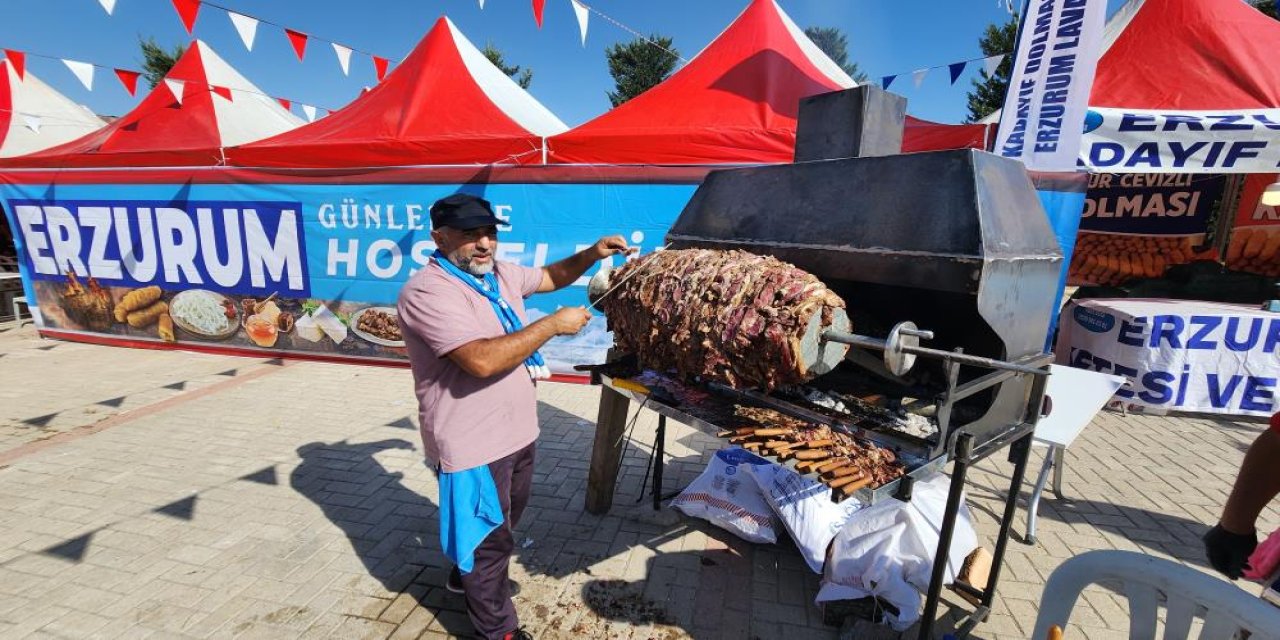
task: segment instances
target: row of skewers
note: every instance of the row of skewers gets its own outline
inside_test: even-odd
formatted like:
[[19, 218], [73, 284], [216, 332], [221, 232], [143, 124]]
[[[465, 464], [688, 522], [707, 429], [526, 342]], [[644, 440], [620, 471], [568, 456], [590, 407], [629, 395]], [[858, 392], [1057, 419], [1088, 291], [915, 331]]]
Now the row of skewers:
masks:
[[773, 456], [781, 460], [796, 460], [795, 469], [802, 474], [816, 474], [819, 480], [834, 490], [835, 500], [843, 500], [864, 487], [879, 487], [904, 475], [905, 469], [893, 451], [823, 424], [813, 423], [793, 417], [772, 409], [738, 405], [735, 409], [735, 416], [754, 424], [720, 431], [717, 435], [760, 455]]

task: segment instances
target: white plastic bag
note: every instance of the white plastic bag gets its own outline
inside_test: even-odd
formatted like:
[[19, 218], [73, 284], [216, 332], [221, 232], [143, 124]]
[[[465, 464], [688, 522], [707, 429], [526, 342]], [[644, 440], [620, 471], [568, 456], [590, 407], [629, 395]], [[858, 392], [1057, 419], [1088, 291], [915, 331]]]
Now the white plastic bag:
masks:
[[752, 477], [751, 469], [771, 465], [768, 461], [738, 447], [731, 447], [717, 452], [702, 474], [674, 499], [671, 506], [690, 516], [704, 519], [751, 542], [775, 543], [777, 539], [776, 520]]
[[[923, 592], [928, 590], [950, 483], [948, 476], [939, 474], [929, 480], [915, 484], [911, 501], [886, 500], [856, 514], [836, 536], [817, 602], [863, 598], [874, 595], [900, 609], [897, 615], [885, 614], [893, 630], [904, 631], [919, 619]], [[965, 559], [977, 546], [977, 538], [967, 506], [962, 500], [954, 531], [945, 576], [946, 583], [953, 582]]]
[[754, 469], [755, 477], [766, 500], [792, 537], [809, 567], [816, 573], [822, 573], [828, 546], [854, 512], [862, 508], [863, 504], [853, 499], [847, 499], [839, 503], [833, 502], [830, 488], [815, 479], [807, 478], [784, 466], [771, 463]]

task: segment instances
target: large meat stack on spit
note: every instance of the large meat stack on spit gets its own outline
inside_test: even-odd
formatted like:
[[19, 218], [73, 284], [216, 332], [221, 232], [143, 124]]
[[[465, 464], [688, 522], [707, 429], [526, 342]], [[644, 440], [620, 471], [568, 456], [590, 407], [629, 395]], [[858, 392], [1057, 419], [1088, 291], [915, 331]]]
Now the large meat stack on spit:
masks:
[[[611, 274], [610, 283], [618, 288], [599, 302], [620, 347], [640, 357], [645, 366], [724, 383], [734, 388], [753, 387], [767, 390], [808, 380], [812, 376], [800, 346], [816, 314], [824, 328], [832, 325], [835, 310], [844, 308], [845, 302], [811, 274], [775, 258], [738, 251], [689, 249], [661, 251], [629, 263]], [[628, 277], [637, 269], [643, 269], [633, 278]]]
[[719, 435], [756, 453], [776, 456], [782, 460], [797, 459], [796, 470], [802, 473], [816, 473], [823, 482], [835, 490], [837, 498], [844, 499], [864, 487], [879, 487], [904, 475], [904, 468], [893, 451], [821, 424], [810, 423], [767, 408], [737, 406], [734, 415], [755, 426], [744, 426], [721, 431]]

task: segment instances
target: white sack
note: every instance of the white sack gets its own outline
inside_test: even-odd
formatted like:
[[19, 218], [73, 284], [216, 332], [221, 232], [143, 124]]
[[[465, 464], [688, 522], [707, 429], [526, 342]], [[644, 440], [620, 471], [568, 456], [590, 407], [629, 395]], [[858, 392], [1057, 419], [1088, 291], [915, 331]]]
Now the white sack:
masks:
[[754, 473], [765, 499], [791, 535], [809, 567], [816, 573], [822, 573], [828, 546], [853, 513], [864, 506], [855, 499], [847, 499], [838, 504], [832, 501], [832, 490], [824, 484], [814, 479], [805, 477], [786, 467], [771, 463], [766, 466], [754, 467]]
[[[900, 609], [898, 616], [886, 615], [891, 627], [899, 631], [905, 630], [919, 619], [923, 592], [928, 590], [951, 479], [941, 473], [928, 480], [914, 485], [912, 501], [906, 503], [893, 499], [881, 502], [856, 514], [836, 536], [817, 602], [863, 598], [874, 595]], [[947, 583], [953, 582], [965, 559], [977, 546], [977, 538], [968, 508], [962, 500], [953, 535], [945, 577]]]
[[752, 476], [751, 470], [763, 466], [772, 466], [769, 462], [739, 447], [731, 447], [717, 452], [702, 474], [674, 499], [671, 506], [690, 516], [704, 519], [751, 542], [772, 543], [777, 542], [777, 525], [772, 511], [762, 496], [759, 488]]

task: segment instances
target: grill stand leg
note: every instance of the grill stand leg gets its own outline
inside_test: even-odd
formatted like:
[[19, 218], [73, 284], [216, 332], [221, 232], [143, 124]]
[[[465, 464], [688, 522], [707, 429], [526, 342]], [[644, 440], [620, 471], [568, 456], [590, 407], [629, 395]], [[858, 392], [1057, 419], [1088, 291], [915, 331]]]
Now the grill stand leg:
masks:
[[971, 456], [973, 435], [961, 432], [957, 437], [955, 463], [951, 476], [949, 492], [928, 592], [922, 617], [920, 623], [918, 639], [923, 640], [930, 640], [945, 580], [945, 571]]
[[612, 506], [617, 479], [623, 455], [623, 439], [625, 435], [628, 409], [630, 403], [629, 398], [606, 386], [601, 388], [601, 396], [591, 462], [589, 470], [585, 508], [587, 512], [598, 515], [606, 514]]
[[660, 510], [663, 493], [662, 495], [666, 426], [667, 417], [660, 414], [655, 438], [653, 464], [653, 477], [654, 481], [652, 489], [653, 507], [655, 511]]

